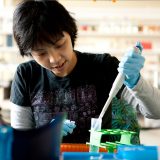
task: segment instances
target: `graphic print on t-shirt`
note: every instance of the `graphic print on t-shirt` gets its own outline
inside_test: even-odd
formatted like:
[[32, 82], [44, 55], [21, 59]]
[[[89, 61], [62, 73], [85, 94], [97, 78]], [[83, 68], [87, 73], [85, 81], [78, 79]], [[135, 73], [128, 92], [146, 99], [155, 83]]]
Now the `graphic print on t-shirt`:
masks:
[[75, 89], [70, 88], [66, 89], [61, 88], [54, 91], [46, 91], [38, 92], [34, 97], [32, 100], [32, 104], [36, 126], [37, 127], [38, 127], [50, 122], [53, 118], [56, 113], [61, 112], [65, 112], [69, 113], [67, 118], [74, 121], [78, 121], [82, 125], [86, 125], [91, 122], [87, 122], [95, 113], [97, 109], [97, 105], [96, 90], [94, 85], [86, 85], [84, 86], [80, 86]]

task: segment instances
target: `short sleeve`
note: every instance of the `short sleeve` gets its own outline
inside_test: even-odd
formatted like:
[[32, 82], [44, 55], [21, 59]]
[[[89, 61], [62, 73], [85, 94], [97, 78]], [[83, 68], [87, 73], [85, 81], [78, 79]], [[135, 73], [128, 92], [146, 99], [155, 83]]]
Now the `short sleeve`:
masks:
[[27, 75], [27, 70], [25, 65], [24, 64], [20, 64], [17, 68], [16, 72], [14, 76], [14, 78], [12, 82], [11, 88], [10, 101], [15, 104], [22, 106], [29, 106], [30, 104], [29, 93], [29, 89], [27, 89], [29, 84], [27, 84], [29, 81], [29, 75]]

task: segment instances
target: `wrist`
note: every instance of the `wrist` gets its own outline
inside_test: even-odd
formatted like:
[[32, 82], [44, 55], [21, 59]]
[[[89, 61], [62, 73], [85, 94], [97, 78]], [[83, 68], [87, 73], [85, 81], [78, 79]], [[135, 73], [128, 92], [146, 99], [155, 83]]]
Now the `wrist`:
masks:
[[135, 87], [138, 82], [140, 78], [140, 74], [137, 74], [139, 75], [133, 78], [125, 78], [124, 83], [125, 85], [131, 89]]

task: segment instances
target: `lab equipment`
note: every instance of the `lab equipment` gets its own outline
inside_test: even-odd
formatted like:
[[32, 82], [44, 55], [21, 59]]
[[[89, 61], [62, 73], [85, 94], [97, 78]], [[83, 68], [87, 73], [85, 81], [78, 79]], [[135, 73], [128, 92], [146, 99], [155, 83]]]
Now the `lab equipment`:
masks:
[[158, 146], [152, 146], [134, 145], [118, 145], [118, 149], [116, 153], [99, 153], [77, 152], [66, 152], [62, 153], [62, 160], [98, 160], [159, 160], [160, 158], [160, 147]]
[[12, 147], [13, 135], [13, 131], [11, 127], [6, 125], [0, 125], [0, 160], [11, 160], [12, 158]]
[[39, 160], [49, 160], [53, 159], [55, 160], [59, 160], [60, 150], [60, 146], [62, 139], [62, 132], [63, 122], [66, 117], [66, 114], [62, 113], [61, 114], [57, 114], [54, 121], [39, 128], [32, 129], [28, 130], [18, 130], [14, 129], [13, 131], [13, 135], [12, 154], [13, 160], [34, 160], [32, 159]]
[[[91, 118], [91, 131], [94, 130], [101, 130], [102, 119], [95, 118]], [[89, 152], [99, 152], [99, 146], [94, 145], [90, 145], [89, 148]], [[98, 138], [93, 135], [95, 134], [90, 134], [90, 141], [91, 143], [92, 139], [95, 139]], [[97, 124], [95, 129], [94, 125]]]
[[160, 159], [160, 147], [156, 146], [151, 146], [135, 145], [131, 146], [125, 145], [127, 146], [121, 145], [118, 146], [117, 156], [119, 159], [130, 160], [158, 160]]
[[[140, 70], [143, 68], [145, 59], [144, 58], [141, 54], [143, 48], [141, 44], [142, 43], [137, 42], [136, 46], [128, 51], [125, 55], [121, 60], [119, 64], [118, 71], [124, 75], [125, 75], [124, 83], [127, 87], [132, 88], [136, 85], [140, 77]], [[140, 54], [137, 54], [138, 53]]]
[[65, 160], [115, 160], [115, 154], [111, 153], [95, 153], [91, 152], [93, 153], [81, 152], [64, 152], [62, 155], [62, 159]]
[[[108, 151], [106, 152], [112, 153], [116, 152], [118, 145], [132, 145], [131, 142], [131, 138], [135, 133], [136, 135], [136, 132], [124, 130], [116, 129], [104, 129], [100, 130], [90, 130], [91, 134], [90, 142], [85, 143], [92, 146], [96, 146], [102, 148], [104, 148]], [[106, 141], [108, 142], [101, 142], [102, 135], [114, 136], [115, 134], [115, 136], [120, 135], [120, 141], [110, 142]]]
[[64, 121], [63, 126], [63, 134], [64, 136], [68, 135], [69, 132], [71, 134], [72, 133], [74, 128], [76, 127], [75, 122], [76, 121], [71, 121], [67, 119], [67, 120]]
[[[67, 119], [66, 119], [63, 124], [63, 136], [67, 136], [69, 132], [71, 134], [72, 133], [74, 128], [76, 127], [75, 122], [76, 121], [71, 121]], [[55, 120], [53, 119], [50, 121], [52, 122]]]
[[63, 122], [66, 117], [66, 114], [62, 113], [55, 116], [55, 120], [52, 122], [42, 127], [28, 130], [17, 130], [9, 126], [1, 125], [0, 128], [0, 160], [34, 160], [32, 159], [39, 160], [49, 160], [53, 159], [55, 160], [59, 160], [60, 152], [60, 146], [62, 138], [62, 130]]
[[[108, 108], [108, 107], [111, 102], [113, 98], [113, 96], [114, 98], [122, 86], [124, 82], [125, 76], [123, 73], [119, 72], [114, 82], [110, 91], [109, 96], [98, 118], [98, 119], [102, 119], [105, 113]], [[137, 42], [135, 48], [134, 47], [135, 51], [135, 52], [139, 53], [141, 52], [143, 48], [140, 42]], [[96, 122], [94, 128], [97, 128], [95, 127], [99, 124], [97, 123]]]
[[[60, 150], [61, 148], [61, 153], [64, 152], [89, 152], [89, 145], [82, 143], [63, 143], [62, 142], [61, 146]], [[99, 152], [106, 152], [108, 151], [104, 148], [99, 148]]]

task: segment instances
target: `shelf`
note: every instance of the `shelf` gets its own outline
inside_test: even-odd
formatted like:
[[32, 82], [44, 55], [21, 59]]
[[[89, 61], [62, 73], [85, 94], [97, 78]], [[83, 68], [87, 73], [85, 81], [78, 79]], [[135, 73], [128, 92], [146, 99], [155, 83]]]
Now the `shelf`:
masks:
[[[157, 50], [153, 49], [155, 50], [143, 50], [143, 55], [155, 56], [153, 55], [158, 56], [160, 55], [160, 49], [155, 49]], [[111, 48], [110, 53], [114, 53], [119, 55], [123, 55], [126, 50], [127, 49], [112, 49]]]
[[101, 33], [89, 32], [85, 31], [87, 32], [79, 32], [79, 38], [82, 37], [89, 37], [87, 38], [92, 37], [110, 37], [108, 38], [113, 37], [126, 37], [124, 38], [131, 37], [136, 37], [140, 38], [138, 37], [142, 38], [140, 37], [144, 38], [142, 37], [147, 38], [160, 38], [160, 33], [154, 34], [156, 33], [146, 33], [148, 34], [142, 33], [132, 33], [134, 34], [130, 33]]
[[[14, 47], [0, 47], [0, 55], [2, 51], [3, 52], [7, 52], [12, 53], [12, 52], [17, 53], [19, 52], [18, 48]], [[146, 55], [160, 55], [160, 49], [156, 49], [152, 50], [145, 50], [142, 52]], [[127, 50], [125, 49], [110, 49], [109, 51], [112, 53], [116, 53], [121, 55], [123, 53]], [[78, 47], [76, 48], [80, 50], [80, 47]]]
[[3, 52], [7, 52], [14, 53], [18, 53], [19, 52], [18, 48], [14, 47], [0, 47], [0, 55], [2, 51]]

